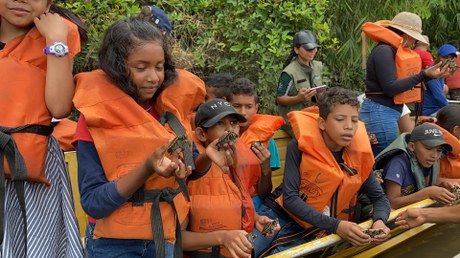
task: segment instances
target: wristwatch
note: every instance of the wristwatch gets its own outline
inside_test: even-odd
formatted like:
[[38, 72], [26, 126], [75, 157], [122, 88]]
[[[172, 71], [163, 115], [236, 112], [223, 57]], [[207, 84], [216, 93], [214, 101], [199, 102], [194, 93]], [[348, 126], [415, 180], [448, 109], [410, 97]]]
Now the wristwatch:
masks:
[[68, 46], [65, 44], [61, 42], [55, 42], [55, 43], [43, 49], [44, 53], [47, 54], [52, 54], [59, 57], [62, 57], [68, 54], [69, 52]]

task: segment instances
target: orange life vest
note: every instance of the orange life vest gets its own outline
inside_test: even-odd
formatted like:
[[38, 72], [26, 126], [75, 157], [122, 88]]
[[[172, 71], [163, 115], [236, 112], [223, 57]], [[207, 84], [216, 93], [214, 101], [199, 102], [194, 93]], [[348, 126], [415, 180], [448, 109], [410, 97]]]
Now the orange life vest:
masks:
[[[325, 144], [320, 130], [317, 123], [318, 114], [302, 111], [294, 111], [288, 114], [295, 135], [298, 142], [299, 148], [302, 152], [302, 158], [300, 166], [301, 180], [299, 188], [299, 195], [308, 205], [321, 213], [326, 211], [330, 211], [330, 215], [343, 220], [353, 220], [353, 208], [356, 202], [357, 193], [363, 183], [368, 177], [371, 171], [374, 161], [373, 155], [364, 124], [360, 122], [356, 133], [350, 145], [346, 146], [343, 151], [343, 155], [344, 163], [357, 171], [357, 174], [352, 176], [342, 170], [340, 166], [336, 161], [332, 153]], [[307, 229], [313, 226], [307, 222], [300, 219], [285, 209], [288, 214], [300, 225]], [[283, 194], [276, 201], [283, 207]]]
[[[0, 126], [12, 128], [28, 125], [35, 125], [50, 126], [51, 122], [51, 116], [47, 108], [45, 101], [46, 70], [47, 68], [47, 56], [42, 52], [46, 45], [46, 40], [34, 26], [28, 33], [10, 40], [0, 52]], [[24, 158], [27, 170], [27, 180], [41, 183], [50, 184], [45, 176], [45, 163], [48, 141], [48, 136], [31, 133], [13, 133], [12, 136], [22, 157]], [[68, 37], [69, 53], [68, 58], [71, 59], [80, 51], [80, 41], [77, 26], [69, 21], [64, 19], [68, 29]], [[5, 158], [5, 176], [10, 179], [10, 170]]]
[[451, 145], [453, 150], [445, 157], [440, 160], [440, 167], [439, 172], [440, 172], [439, 176], [442, 178], [460, 178], [460, 143], [458, 139], [448, 131], [436, 124], [430, 123], [435, 126], [442, 131], [444, 137], [446, 142]]
[[282, 117], [278, 116], [259, 114], [255, 114], [251, 119], [250, 126], [240, 136], [238, 140], [238, 145], [244, 144], [246, 147], [239, 147], [239, 152], [241, 151], [238, 156], [241, 161], [236, 164], [238, 165], [251, 166], [247, 169], [250, 173], [245, 174], [246, 179], [249, 184], [249, 191], [252, 196], [258, 196], [258, 182], [261, 176], [261, 170], [260, 163], [255, 155], [250, 148], [251, 144], [255, 141], [261, 141], [267, 149], [270, 139], [279, 128], [285, 123]]
[[277, 116], [261, 114], [255, 114], [251, 119], [250, 124], [246, 131], [243, 132], [240, 136], [239, 141], [243, 141], [249, 148], [254, 141], [261, 141], [268, 149], [268, 143], [270, 139], [274, 135], [275, 131], [279, 129], [285, 122], [281, 116]]
[[155, 105], [155, 109], [160, 115], [167, 111], [172, 112], [179, 120], [186, 130], [190, 132], [192, 130], [191, 121], [192, 117], [191, 115], [194, 111], [204, 100], [206, 91], [204, 82], [194, 74], [182, 69], [176, 69], [178, 76], [176, 81], [172, 84], [164, 89], [162, 93], [157, 98]]
[[240, 177], [244, 178], [245, 188], [251, 196], [258, 196], [258, 182], [261, 176], [261, 168], [260, 163], [253, 151], [242, 141], [239, 138], [236, 143], [236, 147], [237, 151], [234, 162], [234, 166], [239, 173]]
[[[384, 42], [396, 49], [395, 61], [397, 74], [397, 79], [402, 79], [420, 73], [422, 66], [420, 56], [414, 51], [408, 48], [404, 48], [402, 45], [403, 41], [402, 37], [398, 35], [394, 32], [386, 28], [384, 22], [377, 22], [375, 23], [367, 22], [361, 27], [365, 35], [375, 42]], [[414, 102], [421, 102], [421, 86], [419, 85], [412, 89], [395, 95], [393, 99], [395, 104], [402, 104]]]
[[52, 135], [58, 140], [61, 148], [64, 152], [68, 151], [72, 151], [76, 149], [75, 148], [72, 143], [76, 131], [77, 125], [77, 123], [67, 118], [60, 120], [54, 127]]
[[[108, 181], [114, 181], [130, 172], [144, 162], [151, 153], [169, 140], [174, 137], [173, 132], [162, 125], [148, 113], [129, 96], [113, 84], [101, 69], [91, 72], [78, 74], [75, 78], [77, 85], [74, 100], [75, 107], [85, 116], [89, 131], [93, 139], [106, 176]], [[107, 216], [97, 221], [94, 233], [95, 238], [142, 239], [149, 240], [153, 239], [151, 220], [152, 202], [145, 202], [140, 205], [135, 205], [131, 202], [127, 202]], [[164, 233], [164, 239], [169, 242], [174, 242], [176, 227], [180, 227], [176, 222], [176, 213], [181, 223], [185, 219], [189, 206], [183, 193], [178, 193], [174, 198], [175, 213], [173, 205], [163, 201], [159, 203]], [[144, 190], [178, 189], [178, 183], [175, 177], [165, 178], [154, 173], [144, 184]]]
[[[190, 212], [189, 229], [194, 232], [211, 232], [219, 230], [238, 230], [242, 229], [249, 233], [253, 231], [254, 225], [254, 218], [255, 212], [251, 197], [244, 186], [246, 184], [240, 175], [250, 172], [248, 171], [240, 171], [236, 168], [232, 169], [229, 174], [225, 174], [217, 165], [213, 163], [207, 173], [203, 176], [197, 179], [188, 181], [188, 187], [191, 201]], [[226, 248], [220, 247], [221, 254], [227, 257], [232, 257]], [[199, 150], [204, 151], [204, 147], [197, 141], [194, 142]], [[209, 250], [203, 250], [202, 251], [209, 252]], [[242, 216], [244, 210], [244, 215]]]

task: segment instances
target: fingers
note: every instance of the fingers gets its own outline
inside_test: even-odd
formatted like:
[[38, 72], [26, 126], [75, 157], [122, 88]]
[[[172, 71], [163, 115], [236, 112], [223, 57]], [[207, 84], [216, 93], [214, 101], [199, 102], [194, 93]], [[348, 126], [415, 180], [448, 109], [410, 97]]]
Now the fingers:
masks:
[[258, 159], [261, 163], [270, 158], [271, 155], [267, 148], [266, 148], [262, 145], [255, 144], [251, 146], [251, 149], [254, 153]]
[[438, 196], [439, 200], [440, 201], [446, 204], [449, 204], [455, 201], [455, 195], [446, 189], [443, 189], [443, 192]]
[[359, 229], [357, 232], [355, 227], [353, 229], [351, 234], [352, 244], [359, 246], [366, 245], [370, 243], [371, 241], [371, 237], [362, 231], [362, 230], [358, 225]]
[[235, 258], [242, 257], [250, 257], [250, 253], [248, 253], [252, 248], [252, 247], [251, 243], [246, 239], [245, 232], [243, 233], [238, 234], [238, 236], [234, 238], [227, 248], [230, 252], [232, 255], [232, 257], [237, 257]]

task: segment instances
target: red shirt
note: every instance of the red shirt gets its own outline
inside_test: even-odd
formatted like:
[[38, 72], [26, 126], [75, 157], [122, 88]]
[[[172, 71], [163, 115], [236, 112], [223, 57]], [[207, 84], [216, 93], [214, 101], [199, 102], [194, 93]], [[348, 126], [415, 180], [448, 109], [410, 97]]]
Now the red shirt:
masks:
[[434, 64], [433, 57], [431, 53], [427, 51], [417, 48], [415, 48], [414, 51], [421, 57], [422, 63], [422, 69], [424, 69]]

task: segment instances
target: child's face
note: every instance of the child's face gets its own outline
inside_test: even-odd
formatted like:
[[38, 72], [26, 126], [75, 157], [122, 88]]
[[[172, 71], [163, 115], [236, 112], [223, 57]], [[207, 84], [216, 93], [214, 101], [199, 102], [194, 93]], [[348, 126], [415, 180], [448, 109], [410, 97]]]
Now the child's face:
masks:
[[433, 166], [433, 164], [439, 160], [443, 151], [442, 147], [441, 146], [435, 147], [430, 149], [425, 146], [422, 142], [418, 141], [419, 142], [410, 142], [408, 145], [409, 149], [414, 153], [420, 165], [425, 168], [429, 168]]
[[14, 27], [27, 28], [33, 24], [33, 19], [38, 16], [48, 11], [51, 3], [47, 0], [30, 0], [26, 1], [8, 0], [0, 0], [0, 14], [2, 21], [1, 23], [6, 23], [11, 25]]
[[239, 134], [239, 129], [238, 121], [236, 117], [232, 115], [228, 115], [222, 119], [213, 126], [208, 128], [206, 132], [205, 131], [206, 141], [206, 146], [213, 141], [218, 138], [225, 134], [227, 132], [233, 132], [237, 134]]
[[155, 41], [153, 42], [148, 42], [139, 46], [132, 50], [127, 59], [127, 64], [131, 78], [137, 90], [141, 105], [145, 105], [151, 99], [162, 84], [164, 79], [164, 66], [165, 60], [163, 47], [161, 43]]
[[358, 127], [359, 116], [358, 108], [347, 104], [337, 104], [332, 107], [331, 111], [325, 120], [320, 117], [318, 121], [319, 127], [323, 131], [322, 135], [327, 147], [332, 151], [340, 151], [344, 147], [350, 144], [355, 134]]
[[247, 120], [246, 122], [240, 122], [239, 124], [242, 131], [246, 130], [248, 127], [252, 118], [258, 111], [258, 105], [255, 100], [255, 96], [241, 95], [234, 95], [233, 94], [231, 103], [237, 112], [244, 116]]

